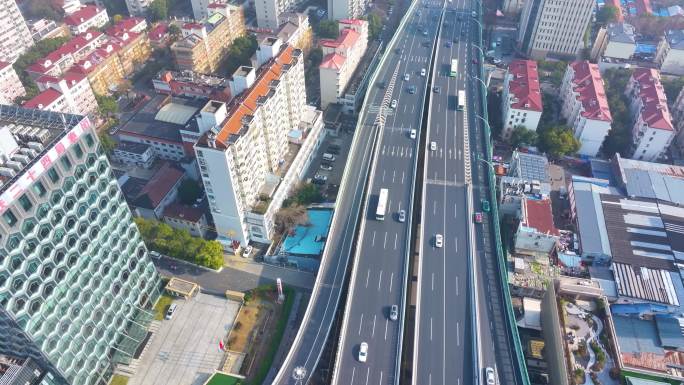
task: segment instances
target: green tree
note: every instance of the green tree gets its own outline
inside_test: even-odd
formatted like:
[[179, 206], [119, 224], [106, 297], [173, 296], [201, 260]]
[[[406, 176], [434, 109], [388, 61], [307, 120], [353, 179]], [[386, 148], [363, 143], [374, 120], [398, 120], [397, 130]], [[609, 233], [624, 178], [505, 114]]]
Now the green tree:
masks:
[[274, 223], [277, 231], [281, 233], [290, 233], [298, 225], [305, 225], [308, 221], [308, 216], [305, 207], [300, 205], [292, 205], [288, 207], [283, 207], [275, 214]]
[[251, 35], [236, 38], [231, 45], [228, 53], [222, 65], [223, 71], [226, 75], [230, 76], [242, 65], [249, 65], [251, 56], [255, 53], [258, 46], [255, 36]]
[[548, 129], [547, 129], [541, 133], [538, 141], [541, 149], [550, 155], [555, 158], [559, 158], [565, 155], [571, 155], [575, 153], [579, 150], [580, 144], [578, 140], [574, 136], [571, 130], [565, 127], [553, 127]]
[[619, 10], [615, 7], [611, 5], [606, 5], [597, 12], [596, 19], [598, 23], [602, 24], [606, 24], [617, 21]]
[[196, 203], [196, 201], [201, 195], [201, 189], [199, 185], [194, 180], [190, 179], [184, 179], [181, 183], [179, 187], [178, 192], [179, 198], [182, 203], [189, 205]]
[[64, 45], [69, 39], [68, 37], [59, 37], [41, 40], [24, 53], [20, 55], [13, 65], [14, 69], [18, 75], [26, 91], [26, 95], [23, 100], [31, 99], [39, 93], [39, 89], [34, 81], [25, 70], [29, 66], [49, 53]]
[[320, 38], [327, 38], [334, 39], [339, 36], [339, 29], [338, 22], [334, 20], [323, 20], [319, 23], [318, 30], [318, 34]]
[[52, 2], [42, 0], [28, 0], [23, 3], [22, 12], [24, 16], [28, 19], [37, 19], [46, 18], [51, 20], [60, 21], [63, 17], [63, 10], [59, 7], [52, 6]]
[[613, 120], [611, 124], [611, 128], [602, 146], [602, 153], [608, 157], [612, 157], [616, 152], [626, 157], [629, 153], [632, 141], [632, 126], [631, 115], [628, 106], [629, 102], [624, 92], [632, 72], [625, 69], [609, 69], [604, 72], [603, 77], [608, 103]]
[[509, 142], [512, 147], [515, 148], [523, 146], [535, 146], [537, 142], [537, 135], [536, 131], [528, 130], [525, 126], [519, 125], [513, 128]]
[[668, 104], [673, 105], [677, 97], [682, 90], [684, 86], [684, 77], [669, 77], [661, 79], [661, 82], [665, 91], [668, 102]]
[[108, 117], [118, 112], [118, 104], [115, 98], [111, 96], [101, 95], [96, 95], [96, 100], [98, 104], [98, 112], [104, 116]]
[[123, 20], [123, 16], [120, 14], [116, 14], [112, 17], [113, 23], [117, 23]]
[[311, 183], [301, 183], [294, 192], [291, 201], [296, 204], [305, 206], [314, 203], [319, 203], [323, 201], [323, 196], [319, 190], [317, 186]]
[[168, 17], [168, 11], [169, 9], [167, 0], [154, 0], [149, 6], [147, 10], [147, 17], [148, 21], [153, 22], [162, 20], [166, 20]]
[[105, 131], [104, 131], [97, 135], [98, 136], [103, 149], [107, 154], [111, 153], [116, 146], [116, 143], [109, 134]]
[[373, 39], [377, 38], [380, 34], [382, 30], [382, 21], [379, 15], [374, 13], [370, 13], [367, 18], [368, 24], [368, 29], [370, 38]]
[[169, 24], [168, 28], [168, 32], [174, 40], [178, 39], [181, 35], [182, 32], [180, 27], [178, 25], [174, 24]]
[[108, 14], [110, 15], [123, 14], [121, 15], [128, 14], [127, 7], [125, 1], [117, 0], [100, 0], [106, 9]]
[[323, 56], [323, 52], [321, 48], [320, 47], [316, 47], [311, 50], [309, 54], [310, 68], [317, 68], [320, 64], [322, 61]]

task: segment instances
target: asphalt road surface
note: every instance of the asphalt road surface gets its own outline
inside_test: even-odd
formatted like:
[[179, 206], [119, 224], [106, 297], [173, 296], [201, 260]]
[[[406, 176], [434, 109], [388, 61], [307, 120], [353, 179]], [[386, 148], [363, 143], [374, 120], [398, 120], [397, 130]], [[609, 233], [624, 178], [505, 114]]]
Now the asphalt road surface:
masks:
[[[407, 216], [411, 214], [414, 181], [419, 142], [417, 137], [411, 139], [410, 130], [420, 131], [425, 93], [429, 91], [427, 74], [431, 65], [431, 54], [437, 31], [435, 20], [440, 17], [443, 4], [439, 1], [426, 1], [415, 6], [405, 26], [390, 49], [393, 56], [387, 60], [370, 92], [375, 93], [369, 111], [377, 110], [384, 96], [387, 104], [396, 102], [396, 108], [390, 108], [376, 149], [360, 235], [358, 240], [354, 272], [351, 279], [341, 338], [333, 380], [333, 384], [395, 384], [402, 320], [393, 321], [389, 319], [391, 305], [397, 305], [402, 315], [402, 292], [406, 283], [409, 240], [411, 239], [410, 221], [398, 222], [399, 211], [404, 210]], [[379, 191], [384, 188], [389, 190], [385, 219], [376, 219]], [[362, 342], [369, 344], [367, 362], [359, 361], [359, 349]], [[370, 129], [377, 115], [369, 112], [364, 118], [364, 129]], [[396, 76], [393, 89], [391, 79], [396, 72]]]

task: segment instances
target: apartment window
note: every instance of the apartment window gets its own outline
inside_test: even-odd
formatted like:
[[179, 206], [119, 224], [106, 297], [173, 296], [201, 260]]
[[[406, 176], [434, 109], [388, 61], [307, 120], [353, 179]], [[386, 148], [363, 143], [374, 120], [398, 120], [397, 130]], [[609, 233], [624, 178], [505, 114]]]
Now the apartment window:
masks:
[[3, 215], [3, 218], [7, 224], [11, 227], [18, 222], [16, 217], [11, 210], [8, 209]]
[[80, 159], [83, 157], [83, 151], [81, 147], [77, 142], [74, 146], [74, 147], [73, 151], [77, 158]]
[[59, 180], [60, 179], [59, 175], [54, 168], [51, 168], [47, 173], [52, 183], [57, 183]]
[[66, 170], [70, 170], [72, 166], [72, 164], [68, 157], [66, 156], [64, 156], [60, 161], [62, 165]]
[[29, 212], [33, 205], [29, 197], [25, 194], [18, 199], [18, 201], [25, 212]]
[[41, 197], [44, 196], [47, 191], [43, 184], [39, 181], [35, 183], [34, 182], [33, 188], [32, 186], [34, 192], [39, 196]]

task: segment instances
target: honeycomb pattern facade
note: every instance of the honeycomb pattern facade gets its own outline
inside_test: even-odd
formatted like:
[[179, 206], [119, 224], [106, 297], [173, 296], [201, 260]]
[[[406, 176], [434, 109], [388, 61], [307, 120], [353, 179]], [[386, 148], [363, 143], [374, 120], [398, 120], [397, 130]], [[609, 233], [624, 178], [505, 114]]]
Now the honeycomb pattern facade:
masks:
[[138, 315], [153, 304], [159, 294], [160, 278], [153, 265], [106, 157], [93, 132], [89, 130], [72, 146], [16, 200], [0, 218], [0, 349], [32, 356], [53, 372], [57, 383], [66, 382], [76, 385], [93, 385], [108, 382], [120, 345], [131, 339], [129, 331]]

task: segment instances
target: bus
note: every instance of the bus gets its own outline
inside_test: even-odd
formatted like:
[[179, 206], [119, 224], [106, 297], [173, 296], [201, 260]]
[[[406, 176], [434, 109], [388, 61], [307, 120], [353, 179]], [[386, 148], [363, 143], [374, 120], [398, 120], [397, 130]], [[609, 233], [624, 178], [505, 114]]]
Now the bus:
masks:
[[383, 221], [385, 217], [387, 209], [388, 197], [388, 189], [384, 188], [380, 190], [376, 211], [376, 219], [380, 221]]
[[457, 106], [457, 110], [461, 111], [464, 109], [465, 101], [465, 91], [463, 90], [459, 90], [457, 96], [457, 101], [458, 105]]
[[457, 76], [458, 68], [458, 61], [457, 59], [453, 59], [451, 60], [450, 75], [451, 77], [455, 77]]

